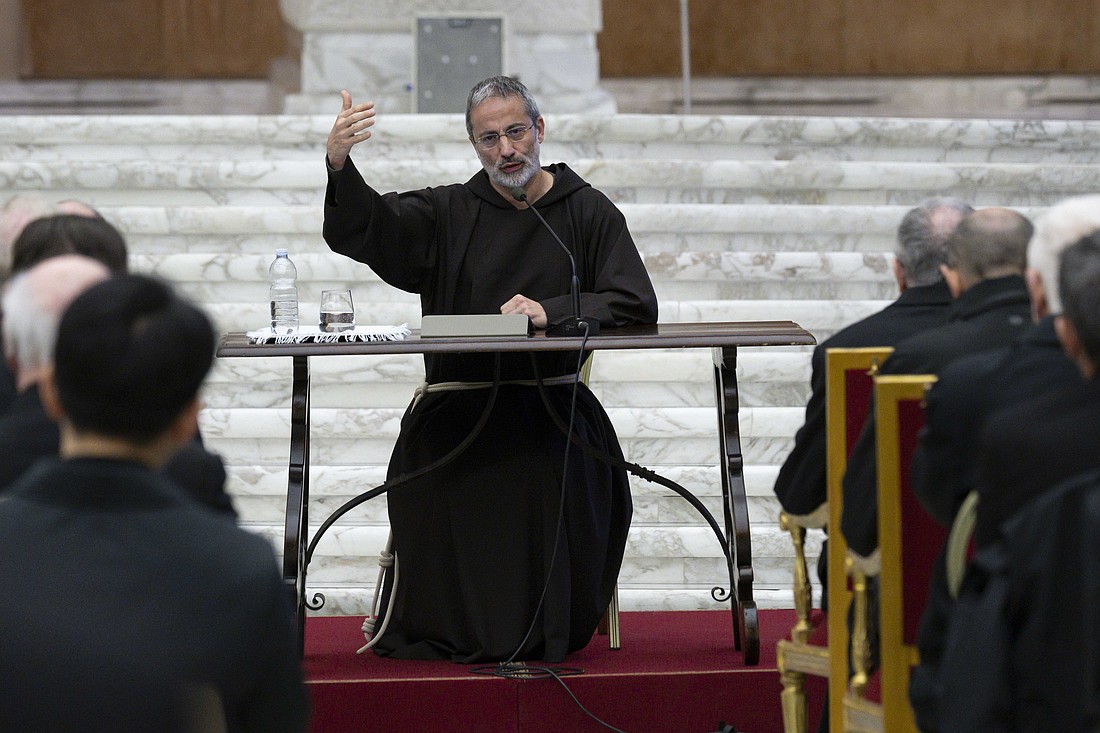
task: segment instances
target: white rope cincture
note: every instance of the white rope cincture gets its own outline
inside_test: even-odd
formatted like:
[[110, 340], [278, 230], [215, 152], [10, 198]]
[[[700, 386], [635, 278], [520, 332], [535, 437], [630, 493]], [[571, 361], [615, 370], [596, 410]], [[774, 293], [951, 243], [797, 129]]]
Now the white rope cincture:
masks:
[[[388, 537], [386, 547], [380, 554], [378, 563], [380, 568], [377, 582], [371, 606], [371, 614], [365, 617], [362, 628], [367, 643], [357, 650], [357, 654], [361, 654], [374, 646], [384, 633], [391, 617], [396, 595], [397, 585], [399, 577], [399, 566], [396, 555], [393, 551], [393, 536], [391, 531]], [[383, 585], [385, 572], [388, 567], [393, 567], [393, 578], [390, 594], [382, 626], [375, 634], [375, 627], [379, 614], [379, 607], [381, 592]]]
[[[415, 389], [412, 404], [414, 408], [426, 394], [455, 391], [464, 391], [478, 389], [488, 389], [494, 385], [494, 381], [469, 382], [465, 381], [452, 381], [432, 383], [424, 382]], [[540, 382], [545, 386], [573, 385], [578, 379], [578, 375], [571, 374], [544, 378]], [[504, 385], [538, 386], [539, 381], [531, 379], [523, 380], [501, 380], [497, 384]]]

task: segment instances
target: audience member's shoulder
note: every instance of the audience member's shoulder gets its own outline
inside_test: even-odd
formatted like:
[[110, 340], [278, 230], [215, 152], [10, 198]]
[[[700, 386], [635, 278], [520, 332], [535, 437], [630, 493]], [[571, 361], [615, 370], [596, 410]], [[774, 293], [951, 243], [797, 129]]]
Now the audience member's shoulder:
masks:
[[1053, 426], [1059, 424], [1093, 425], [1095, 430], [1100, 430], [1100, 383], [1094, 382], [1073, 382], [1037, 395], [1025, 401], [1006, 406], [991, 413], [986, 423], [983, 440], [987, 443], [1005, 442], [1009, 436], [1017, 442], [1024, 444], [1059, 439], [1051, 430]]
[[1053, 488], [1038, 495], [1006, 521], [1002, 533], [1006, 544], [1020, 547], [1022, 554], [1026, 556], [1034, 538], [1048, 536], [1054, 529], [1059, 534], [1070, 529], [1068, 525], [1088, 529], [1094, 532], [1100, 530], [1100, 487], [1100, 470], [1090, 470], [1067, 479]]
[[1011, 352], [1011, 348], [1005, 347], [969, 354], [951, 362], [940, 370], [937, 381], [933, 388], [943, 394], [948, 392], [965, 394], [975, 389], [983, 389], [1001, 368]]
[[991, 375], [1001, 368], [1011, 352], [1011, 347], [1000, 347], [965, 355], [945, 366], [940, 373], [940, 379], [953, 379], [982, 378], [987, 375]]

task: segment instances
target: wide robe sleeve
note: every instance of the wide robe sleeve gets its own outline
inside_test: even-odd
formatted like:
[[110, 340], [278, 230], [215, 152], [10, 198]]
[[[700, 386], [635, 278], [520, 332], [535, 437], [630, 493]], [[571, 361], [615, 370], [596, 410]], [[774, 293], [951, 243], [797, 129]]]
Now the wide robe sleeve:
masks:
[[[576, 249], [574, 253], [581, 282], [581, 314], [597, 317], [601, 325], [609, 327], [656, 323], [658, 315], [657, 299], [650, 278], [629, 231], [623, 214], [605, 195], [587, 186], [568, 198], [568, 216]], [[542, 299], [541, 304], [546, 312], [549, 324], [559, 322], [572, 315], [570, 295]]]
[[385, 282], [406, 292], [419, 293], [425, 292], [437, 255], [435, 245], [436, 216], [431, 203], [431, 189], [381, 195], [368, 186], [349, 156], [340, 172], [330, 170], [324, 205], [323, 236], [332, 251], [368, 265]]

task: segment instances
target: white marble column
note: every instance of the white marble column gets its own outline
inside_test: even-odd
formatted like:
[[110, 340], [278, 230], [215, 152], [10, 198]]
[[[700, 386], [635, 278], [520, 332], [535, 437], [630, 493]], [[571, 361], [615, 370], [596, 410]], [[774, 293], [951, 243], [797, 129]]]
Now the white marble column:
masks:
[[414, 26], [417, 16], [457, 17], [489, 15], [504, 18], [504, 73], [519, 77], [532, 91], [546, 113], [582, 112], [615, 113], [613, 97], [599, 86], [599, 61], [595, 38], [602, 21], [600, 0], [559, 0], [548, 5], [487, 0], [279, 0], [287, 23], [302, 34], [300, 90], [287, 96], [283, 111], [293, 114], [319, 114], [338, 110], [340, 89], [349, 89], [355, 99], [373, 99], [385, 113], [413, 111], [414, 54]]

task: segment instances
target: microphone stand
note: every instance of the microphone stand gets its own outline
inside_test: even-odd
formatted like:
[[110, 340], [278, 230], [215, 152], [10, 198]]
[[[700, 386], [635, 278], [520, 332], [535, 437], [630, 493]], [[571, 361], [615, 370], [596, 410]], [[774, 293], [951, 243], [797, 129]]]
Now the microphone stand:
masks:
[[571, 269], [570, 293], [573, 315], [559, 322], [547, 325], [546, 334], [550, 336], [580, 337], [598, 335], [600, 325], [598, 319], [585, 318], [581, 315], [579, 278], [573, 255], [537, 209], [527, 202], [527, 195], [522, 187], [516, 186], [511, 189], [511, 195], [517, 201], [527, 204], [527, 208], [535, 214], [546, 229], [568, 257]]

